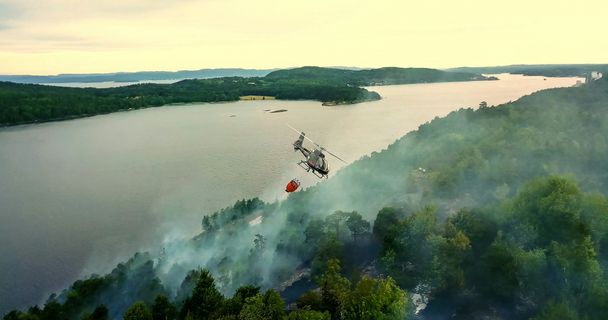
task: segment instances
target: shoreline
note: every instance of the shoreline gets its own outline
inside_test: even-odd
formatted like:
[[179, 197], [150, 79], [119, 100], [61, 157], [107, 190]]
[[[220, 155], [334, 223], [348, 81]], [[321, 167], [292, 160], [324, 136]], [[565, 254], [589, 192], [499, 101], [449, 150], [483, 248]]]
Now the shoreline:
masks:
[[[317, 101], [323, 106], [350, 105], [361, 103], [382, 100], [381, 96], [379, 99], [360, 100], [352, 101], [354, 102], [343, 101], [336, 104], [330, 104], [337, 102], [329, 101], [324, 102], [316, 100], [306, 99], [248, 99], [230, 100], [206, 102], [205, 101], [195, 102], [171, 103], [162, 105], [137, 108], [122, 109], [114, 111], [102, 113], [77, 115], [51, 119], [30, 121], [26, 122], [12, 123], [13, 124], [0, 123], [0, 129], [22, 126], [37, 125], [52, 122], [58, 122], [81, 119], [93, 117], [95, 116], [106, 115], [117, 113], [128, 112], [154, 108], [177, 106], [185, 106], [199, 104], [201, 104], [234, 103], [232, 102], [247, 101]], [[331, 103], [327, 105], [326, 103]]]
[[[34, 125], [52, 122], [57, 122], [88, 118], [100, 115], [106, 115], [115, 113], [135, 111], [144, 109], [174, 106], [185, 106], [197, 104], [205, 104], [226, 103], [242, 101], [262, 101], [266, 100], [271, 101], [304, 101], [308, 100], [320, 102], [322, 106], [328, 107], [339, 106], [352, 105], [360, 103], [382, 100], [382, 96], [378, 99], [347, 101], [322, 101], [307, 99], [258, 99], [240, 99], [240, 96], [238, 100], [208, 101], [173, 103], [158, 105], [154, 105], [138, 108], [121, 109], [115, 111], [100, 113], [68, 116], [59, 118], [13, 123], [0, 123], [0, 129], [13, 127]], [[501, 79], [496, 76], [501, 74], [483, 74], [488, 78], [484, 79], [480, 79], [460, 81], [423, 82], [400, 84], [377, 84], [369, 86], [365, 86], [359, 87], [365, 89], [371, 89], [375, 87], [383, 87], [407, 85], [428, 85], [446, 83], [463, 83], [483, 81], [500, 81]], [[520, 74], [513, 74], [516, 75], [526, 77], [540, 77], [540, 76]], [[572, 78], [570, 77], [552, 77], [555, 78]], [[571, 77], [575, 78], [579, 77]]]

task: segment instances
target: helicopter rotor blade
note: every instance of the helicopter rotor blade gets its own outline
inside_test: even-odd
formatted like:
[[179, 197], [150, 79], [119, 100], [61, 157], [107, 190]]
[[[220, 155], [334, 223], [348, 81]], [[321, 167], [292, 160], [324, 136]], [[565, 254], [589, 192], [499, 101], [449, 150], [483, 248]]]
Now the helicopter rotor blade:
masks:
[[[304, 134], [304, 138], [318, 147], [322, 147], [321, 146], [309, 138], [305, 135]], [[299, 134], [300, 134], [304, 133], [296, 129], [288, 124], [287, 125], [287, 126]]]
[[288, 124], [286, 124], [286, 126], [298, 133], [302, 133], [300, 131]]
[[334, 157], [346, 164], [347, 164], [347, 162], [341, 158], [330, 151], [326, 149], [323, 147], [321, 147], [321, 149]]
[[[318, 144], [306, 136], [303, 137], [312, 143], [323, 151], [324, 151], [346, 164], [347, 164], [347, 162], [335, 154], [328, 150], [324, 147]], [[296, 132], [300, 134], [302, 134], [302, 132], [296, 129], [290, 125], [288, 124], [286, 124], [287, 126]]]

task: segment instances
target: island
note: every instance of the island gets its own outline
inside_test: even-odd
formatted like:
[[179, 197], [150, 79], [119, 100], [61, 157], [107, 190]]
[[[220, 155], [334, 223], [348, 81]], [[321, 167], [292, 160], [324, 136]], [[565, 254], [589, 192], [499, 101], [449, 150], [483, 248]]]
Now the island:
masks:
[[111, 88], [75, 88], [8, 82], [0, 82], [0, 126], [4, 126], [70, 119], [121, 111], [126, 111], [166, 105], [203, 102], [220, 102], [261, 99], [296, 100], [315, 100], [330, 105], [341, 105], [381, 99], [379, 94], [364, 88], [365, 86], [435, 82], [493, 80], [480, 74], [465, 72], [450, 72], [424, 68], [384, 68], [364, 70], [348, 70], [332, 68], [310, 67], [272, 71], [263, 77], [224, 77], [205, 79], [188, 79], [169, 84], [159, 84], [147, 83]]

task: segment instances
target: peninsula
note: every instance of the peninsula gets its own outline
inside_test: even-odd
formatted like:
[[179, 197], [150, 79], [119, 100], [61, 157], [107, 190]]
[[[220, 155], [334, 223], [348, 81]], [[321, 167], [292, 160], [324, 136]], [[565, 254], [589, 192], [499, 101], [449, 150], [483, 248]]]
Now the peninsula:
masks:
[[302, 67], [271, 72], [263, 77], [224, 77], [204, 79], [189, 79], [170, 84], [157, 84], [147, 83], [111, 88], [74, 88], [7, 82], [0, 82], [0, 126], [4, 126], [70, 119], [122, 111], [180, 103], [236, 101], [244, 97], [263, 96], [269, 99], [292, 100], [315, 100], [330, 105], [349, 104], [380, 99], [380, 95], [361, 86], [456, 81], [493, 80], [479, 74], [463, 72], [451, 72], [422, 68], [386, 68], [363, 70], [350, 70], [314, 67]]

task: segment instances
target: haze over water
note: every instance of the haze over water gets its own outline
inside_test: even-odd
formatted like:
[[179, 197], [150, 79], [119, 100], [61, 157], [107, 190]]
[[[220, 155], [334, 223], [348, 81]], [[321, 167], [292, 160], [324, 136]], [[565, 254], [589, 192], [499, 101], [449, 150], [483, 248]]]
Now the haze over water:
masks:
[[[325, 108], [317, 101], [246, 101], [226, 103], [173, 106], [110, 114], [75, 120], [0, 129], [0, 262], [0, 315], [10, 309], [43, 301], [51, 292], [61, 289], [79, 277], [94, 272], [103, 273], [138, 250], [155, 246], [166, 236], [189, 237], [199, 231], [201, 218], [240, 199], [261, 196], [263, 200], [272, 201], [284, 197], [283, 185], [296, 176], [305, 188], [319, 180], [295, 165], [300, 159], [299, 153], [294, 153], [291, 144], [298, 136], [286, 124], [305, 131], [309, 137], [350, 162], [374, 151], [378, 151], [423, 123], [463, 107], [476, 107], [482, 100], [494, 105], [510, 101], [543, 88], [572, 86], [577, 78], [552, 78], [500, 75], [500, 81], [463, 82], [371, 87], [383, 96], [381, 101]], [[334, 171], [342, 165], [338, 160], [328, 158]], [[288, 109], [281, 113], [267, 113], [277, 109]]]

